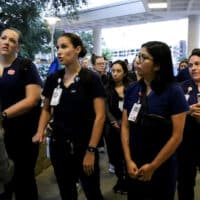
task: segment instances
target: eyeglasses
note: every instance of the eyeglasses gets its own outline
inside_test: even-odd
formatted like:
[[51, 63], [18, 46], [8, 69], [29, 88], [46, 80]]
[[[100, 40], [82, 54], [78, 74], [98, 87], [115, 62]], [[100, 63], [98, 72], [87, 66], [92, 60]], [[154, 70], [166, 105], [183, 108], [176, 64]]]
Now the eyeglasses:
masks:
[[107, 63], [103, 62], [100, 62], [98, 63], [97, 61], [96, 65], [105, 65]]
[[200, 62], [195, 62], [193, 63], [189, 63], [188, 66], [190, 68], [194, 67], [192, 66], [199, 67], [200, 67]]
[[153, 60], [153, 58], [148, 56], [144, 54], [139, 53], [137, 56], [139, 58], [139, 62], [142, 63], [146, 62], [144, 61], [147, 60]]

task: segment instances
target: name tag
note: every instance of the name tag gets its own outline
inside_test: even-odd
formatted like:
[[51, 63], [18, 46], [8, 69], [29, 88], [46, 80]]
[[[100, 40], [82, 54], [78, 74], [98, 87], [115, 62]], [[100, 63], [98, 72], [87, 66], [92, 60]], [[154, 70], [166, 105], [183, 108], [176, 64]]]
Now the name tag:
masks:
[[190, 96], [189, 95], [189, 94], [185, 94], [185, 98], [187, 102]]
[[51, 106], [55, 106], [59, 104], [62, 92], [62, 88], [55, 88], [53, 92], [53, 93], [50, 104]]
[[123, 109], [123, 100], [120, 100], [118, 104], [118, 108], [120, 109], [121, 112]]
[[130, 113], [128, 117], [128, 120], [131, 121], [135, 122], [137, 119], [137, 117], [141, 108], [141, 104], [137, 103], [135, 103], [132, 108]]

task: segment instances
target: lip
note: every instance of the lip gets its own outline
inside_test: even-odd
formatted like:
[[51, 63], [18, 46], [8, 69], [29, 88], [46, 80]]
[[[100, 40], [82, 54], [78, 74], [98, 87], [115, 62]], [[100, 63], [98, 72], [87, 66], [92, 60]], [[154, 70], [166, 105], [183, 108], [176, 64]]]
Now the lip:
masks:
[[200, 75], [200, 73], [192, 73], [193, 77], [194, 76]]
[[8, 51], [9, 50], [8, 47], [2, 47], [1, 50], [4, 51]]

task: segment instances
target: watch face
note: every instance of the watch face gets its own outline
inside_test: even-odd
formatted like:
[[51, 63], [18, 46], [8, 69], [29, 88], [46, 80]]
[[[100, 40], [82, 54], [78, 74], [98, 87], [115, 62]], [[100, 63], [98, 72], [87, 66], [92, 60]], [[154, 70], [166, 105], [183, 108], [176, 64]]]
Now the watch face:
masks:
[[89, 147], [88, 146], [87, 151], [91, 152], [95, 152], [96, 150], [96, 148], [94, 147]]

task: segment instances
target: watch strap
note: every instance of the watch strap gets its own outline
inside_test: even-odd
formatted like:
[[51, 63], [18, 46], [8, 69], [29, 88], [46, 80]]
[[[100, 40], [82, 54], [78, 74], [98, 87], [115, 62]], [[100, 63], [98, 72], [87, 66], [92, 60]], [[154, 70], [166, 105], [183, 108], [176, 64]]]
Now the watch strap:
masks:
[[92, 146], [88, 146], [87, 149], [88, 152], [95, 153], [97, 150], [97, 148]]

